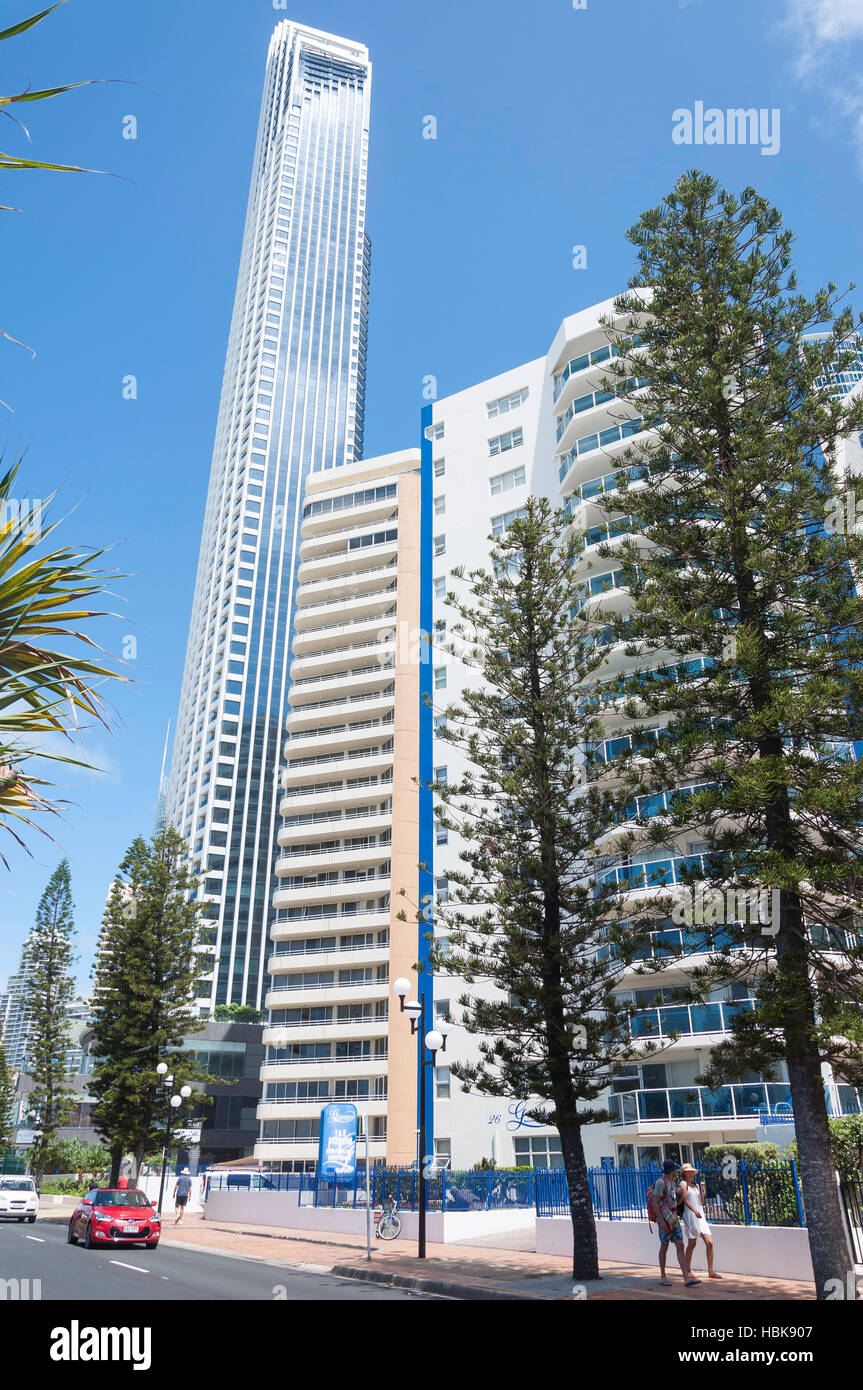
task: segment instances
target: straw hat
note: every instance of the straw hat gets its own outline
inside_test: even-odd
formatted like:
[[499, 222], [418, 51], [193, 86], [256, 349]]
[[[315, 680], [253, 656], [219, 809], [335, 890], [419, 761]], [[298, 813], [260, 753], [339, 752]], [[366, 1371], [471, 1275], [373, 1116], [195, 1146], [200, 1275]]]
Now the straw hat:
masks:
[[697, 1170], [692, 1164], [686, 1163], [682, 1165], [679, 1170], [681, 1174], [689, 1172], [690, 1173], [697, 1174]]

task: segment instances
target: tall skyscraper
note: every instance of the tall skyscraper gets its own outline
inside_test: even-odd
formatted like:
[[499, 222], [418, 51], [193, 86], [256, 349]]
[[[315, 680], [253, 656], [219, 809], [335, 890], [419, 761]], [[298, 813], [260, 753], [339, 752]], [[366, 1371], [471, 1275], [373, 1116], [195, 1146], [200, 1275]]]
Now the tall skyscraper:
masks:
[[214, 960], [204, 1007], [218, 1003], [260, 1003], [265, 983], [267, 925], [273, 891], [278, 774], [288, 681], [302, 495], [307, 475], [351, 463], [362, 456], [370, 243], [364, 233], [371, 69], [365, 46], [290, 22], [282, 22], [271, 40], [211, 472], [168, 795], [168, 815], [187, 837], [210, 927], [207, 944]]

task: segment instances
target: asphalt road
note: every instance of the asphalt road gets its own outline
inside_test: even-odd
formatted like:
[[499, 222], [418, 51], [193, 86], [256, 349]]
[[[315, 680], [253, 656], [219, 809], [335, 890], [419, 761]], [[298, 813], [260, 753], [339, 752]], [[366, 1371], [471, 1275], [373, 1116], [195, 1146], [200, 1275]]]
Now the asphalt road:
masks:
[[[192, 1251], [165, 1243], [153, 1250], [136, 1246], [88, 1250], [67, 1244], [67, 1219], [63, 1223], [41, 1220], [35, 1224], [0, 1221], [0, 1280], [41, 1280], [41, 1300], [96, 1301], [113, 1300], [136, 1302], [201, 1300], [374, 1301], [429, 1301], [425, 1295], [293, 1268], [277, 1260], [265, 1261]], [[11, 1295], [5, 1285], [0, 1290], [0, 1302]]]

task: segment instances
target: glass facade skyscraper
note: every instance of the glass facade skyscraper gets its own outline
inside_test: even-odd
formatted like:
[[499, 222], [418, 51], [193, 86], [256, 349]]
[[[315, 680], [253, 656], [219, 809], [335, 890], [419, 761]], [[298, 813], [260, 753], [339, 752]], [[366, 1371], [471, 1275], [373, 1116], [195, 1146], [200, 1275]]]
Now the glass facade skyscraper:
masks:
[[279, 23], [271, 40], [206, 507], [168, 795], [168, 814], [187, 839], [209, 925], [204, 948], [213, 957], [208, 996], [200, 999], [202, 1012], [218, 1003], [260, 1004], [265, 984], [267, 926], [272, 893], [278, 777], [289, 670], [302, 494], [308, 473], [339, 467], [362, 457], [370, 247], [365, 220], [371, 66], [364, 46], [290, 22]]

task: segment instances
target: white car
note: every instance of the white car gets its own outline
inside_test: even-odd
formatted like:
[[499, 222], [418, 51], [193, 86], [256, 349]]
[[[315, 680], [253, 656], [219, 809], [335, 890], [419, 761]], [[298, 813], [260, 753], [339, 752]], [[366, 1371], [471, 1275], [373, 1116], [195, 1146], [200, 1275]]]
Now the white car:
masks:
[[39, 1196], [33, 1178], [26, 1176], [0, 1176], [0, 1218], [15, 1218], [19, 1221], [35, 1222], [39, 1207]]

